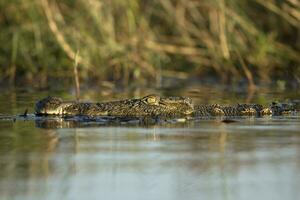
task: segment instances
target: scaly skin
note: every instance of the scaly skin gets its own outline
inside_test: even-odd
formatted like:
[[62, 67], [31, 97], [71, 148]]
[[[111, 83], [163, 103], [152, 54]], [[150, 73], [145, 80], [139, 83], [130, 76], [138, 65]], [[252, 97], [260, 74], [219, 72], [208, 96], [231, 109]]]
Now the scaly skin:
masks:
[[272, 114], [272, 110], [268, 108], [264, 108], [262, 105], [256, 104], [247, 104], [227, 105], [212, 104], [210, 105], [195, 105], [194, 110], [194, 116], [198, 117], [213, 116], [255, 116], [270, 115]]
[[194, 110], [192, 105], [191, 99], [182, 97], [174, 97], [162, 98], [156, 95], [149, 95], [139, 99], [130, 99], [117, 101], [98, 103], [65, 102], [61, 99], [56, 97], [48, 97], [37, 102], [36, 105], [36, 114], [41, 115], [62, 115], [73, 116], [77, 115], [94, 116], [184, 116], [192, 114]]
[[291, 101], [293, 102], [283, 103], [279, 103], [273, 102], [271, 106], [270, 107], [270, 108], [272, 111], [274, 115], [287, 115], [297, 112], [297, 111], [299, 108], [300, 102], [298, 101], [293, 101], [295, 102]]
[[180, 97], [172, 97], [162, 98], [156, 95], [149, 95], [145, 97], [137, 99], [131, 99], [99, 103], [68, 102], [62, 101], [62, 99], [55, 97], [48, 97], [41, 100], [36, 103], [36, 114], [41, 115], [61, 115], [74, 116], [78, 115], [89, 116], [119, 116], [123, 117], [130, 116], [167, 116], [171, 117], [186, 116], [202, 117], [217, 116], [253, 116], [276, 115], [281, 115], [288, 114], [295, 111], [295, 104], [291, 103], [274, 103], [269, 107], [264, 107], [259, 104], [248, 104], [226, 105], [213, 104], [209, 105], [196, 105], [194, 106], [190, 98]]

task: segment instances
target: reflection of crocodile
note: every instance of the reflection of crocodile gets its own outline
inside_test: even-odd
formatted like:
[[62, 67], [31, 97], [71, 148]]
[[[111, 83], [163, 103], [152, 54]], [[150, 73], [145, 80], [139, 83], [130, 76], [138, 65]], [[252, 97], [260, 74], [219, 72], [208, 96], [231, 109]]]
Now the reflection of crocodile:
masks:
[[99, 103], [66, 102], [59, 98], [55, 97], [47, 97], [37, 102], [36, 107], [36, 114], [41, 115], [49, 115], [47, 114], [57, 115], [76, 116], [74, 115], [95, 116], [169, 116], [188, 116], [188, 115], [196, 117], [217, 116], [245, 116], [249, 115], [253, 116], [272, 115], [281, 115], [295, 110], [295, 106], [292, 104], [286, 104], [274, 103], [269, 107], [264, 107], [258, 104], [248, 104], [226, 105], [210, 104], [212, 105], [193, 105], [190, 98], [182, 97], [167, 97], [163, 98], [156, 95], [149, 95], [139, 99], [131, 99]]

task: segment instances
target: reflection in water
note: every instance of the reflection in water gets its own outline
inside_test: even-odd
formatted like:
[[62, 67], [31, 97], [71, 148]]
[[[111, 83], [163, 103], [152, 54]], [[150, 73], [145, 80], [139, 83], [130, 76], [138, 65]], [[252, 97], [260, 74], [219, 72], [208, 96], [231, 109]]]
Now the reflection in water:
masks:
[[[5, 199], [41, 199], [46, 195], [48, 199], [81, 199], [89, 195], [90, 199], [106, 198], [118, 199], [122, 198], [139, 199], [196, 199], [200, 198], [223, 199], [242, 199], [251, 197], [257, 199], [296, 199], [299, 194], [298, 189], [300, 185], [299, 168], [300, 149], [299, 118], [293, 119], [278, 118], [270, 119], [262, 118], [260, 119], [244, 119], [237, 123], [226, 124], [211, 120], [184, 123], [180, 125], [174, 124], [152, 126], [147, 128], [131, 127], [107, 127], [81, 128], [45, 129], [34, 128], [34, 122], [0, 122], [2, 126], [0, 140], [1, 144], [0, 155], [1, 168], [0, 177], [1, 196]], [[274, 191], [282, 191], [275, 195]], [[279, 127], [284, 128], [280, 132]]]
[[[53, 119], [49, 120], [0, 120], [0, 199], [91, 199], [239, 199], [298, 199], [300, 184], [300, 116], [285, 116], [283, 117], [249, 118], [239, 118], [237, 123], [222, 123], [217, 119], [204, 119], [192, 121], [142, 124], [137, 123], [113, 124], [99, 121], [86, 123], [78, 121]], [[22, 106], [13, 109], [24, 110]], [[21, 102], [16, 101], [16, 106]]]
[[[185, 118], [173, 118], [175, 119], [168, 118], [136, 117], [92, 117], [77, 116], [73, 117], [63, 118], [57, 117], [53, 118], [45, 117], [39, 117], [25, 120], [35, 120], [36, 127], [48, 129], [67, 128], [82, 128], [92, 127], [115, 126], [120, 126], [141, 127], [151, 127], [164, 124], [166, 126], [170, 125], [173, 127], [182, 127], [183, 124], [188, 121], [190, 121], [193, 119]], [[221, 118], [217, 120], [220, 121]]]

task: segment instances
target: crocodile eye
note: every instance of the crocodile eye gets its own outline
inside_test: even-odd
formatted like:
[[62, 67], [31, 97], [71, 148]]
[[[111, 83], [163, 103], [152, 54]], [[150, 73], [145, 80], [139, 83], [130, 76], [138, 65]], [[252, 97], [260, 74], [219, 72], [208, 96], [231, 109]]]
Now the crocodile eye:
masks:
[[159, 103], [159, 97], [154, 95], [150, 95], [148, 96], [147, 96], [143, 98], [144, 103], [151, 105], [158, 105]]

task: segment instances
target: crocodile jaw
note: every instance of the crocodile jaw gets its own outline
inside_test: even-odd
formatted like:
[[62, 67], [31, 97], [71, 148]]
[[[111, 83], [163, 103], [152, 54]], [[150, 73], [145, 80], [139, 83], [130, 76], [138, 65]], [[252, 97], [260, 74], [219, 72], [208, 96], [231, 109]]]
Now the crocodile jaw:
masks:
[[36, 113], [38, 114], [45, 115], [63, 115], [65, 114], [64, 109], [72, 104], [71, 102], [62, 102], [61, 104], [56, 107], [52, 108], [46, 107], [42, 109], [37, 111]]

